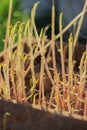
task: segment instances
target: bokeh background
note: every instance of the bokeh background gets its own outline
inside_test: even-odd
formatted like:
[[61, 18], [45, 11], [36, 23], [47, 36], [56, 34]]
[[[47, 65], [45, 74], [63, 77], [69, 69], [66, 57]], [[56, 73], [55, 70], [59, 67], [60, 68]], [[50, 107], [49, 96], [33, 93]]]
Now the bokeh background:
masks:
[[[48, 36], [50, 39], [51, 35], [51, 14], [52, 4], [52, 0], [13, 0], [13, 6], [12, 15], [11, 24], [15, 24], [18, 21], [22, 21], [26, 22], [28, 18], [29, 17], [30, 17], [31, 10], [35, 2], [39, 1], [40, 3], [37, 9], [36, 14], [36, 21], [35, 21], [39, 32], [41, 28], [46, 26], [46, 25], [50, 24], [50, 29], [48, 31]], [[55, 18], [56, 18], [55, 21], [56, 23], [55, 30], [56, 35], [59, 31], [58, 29], [59, 27], [59, 16], [60, 12], [63, 12], [63, 28], [75, 17], [82, 11], [84, 4], [85, 0], [63, 0], [65, 1], [59, 0], [55, 0], [55, 9], [56, 7], [55, 13], [56, 11]], [[3, 49], [4, 44], [3, 39], [5, 38], [5, 34], [7, 23], [8, 14], [9, 2], [11, 0], [0, 0], [0, 51], [4, 50]], [[80, 34], [79, 38], [80, 40], [78, 41], [85, 43], [85, 39], [87, 39], [87, 14], [86, 14], [84, 19]], [[73, 26], [72, 28], [68, 30], [66, 34], [64, 36], [64, 40], [68, 41], [68, 39], [70, 32], [73, 32]], [[76, 24], [78, 25], [79, 20]]]

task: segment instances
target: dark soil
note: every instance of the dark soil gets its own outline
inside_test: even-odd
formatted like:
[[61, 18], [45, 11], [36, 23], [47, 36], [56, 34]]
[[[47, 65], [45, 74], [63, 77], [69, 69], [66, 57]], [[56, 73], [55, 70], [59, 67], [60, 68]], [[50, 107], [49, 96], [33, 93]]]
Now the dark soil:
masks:
[[64, 116], [60, 114], [60, 115], [50, 113], [43, 110], [36, 109], [31, 106], [32, 105], [26, 104], [16, 104], [6, 101], [0, 100], [0, 130], [87, 130], [87, 121], [85, 121], [81, 119], [77, 119], [69, 116], [69, 117]]

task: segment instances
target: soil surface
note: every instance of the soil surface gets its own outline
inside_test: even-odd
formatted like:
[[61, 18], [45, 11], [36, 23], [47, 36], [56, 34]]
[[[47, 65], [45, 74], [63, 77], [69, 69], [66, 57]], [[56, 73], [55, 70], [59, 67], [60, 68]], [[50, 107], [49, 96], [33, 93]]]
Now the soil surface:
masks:
[[82, 119], [81, 118], [79, 119], [74, 118], [69, 116], [69, 117], [56, 114], [55, 114], [41, 110], [37, 108], [33, 108], [31, 105], [27, 104], [17, 104], [10, 102], [2, 100], [0, 100], [0, 130], [87, 130], [87, 121], [85, 121]]

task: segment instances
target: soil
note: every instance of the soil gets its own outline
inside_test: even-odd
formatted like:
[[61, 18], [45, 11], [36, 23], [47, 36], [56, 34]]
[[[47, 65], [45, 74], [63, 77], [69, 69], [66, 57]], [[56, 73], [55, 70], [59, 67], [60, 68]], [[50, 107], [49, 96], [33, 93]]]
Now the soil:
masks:
[[34, 108], [31, 105], [27, 104], [17, 104], [10, 102], [2, 100], [0, 100], [0, 130], [87, 130], [87, 121], [83, 120], [82, 118], [78, 116], [73, 118], [73, 117], [61, 115], [62, 114], [56, 114], [51, 112], [43, 111], [45, 110], [40, 110], [38, 107]]

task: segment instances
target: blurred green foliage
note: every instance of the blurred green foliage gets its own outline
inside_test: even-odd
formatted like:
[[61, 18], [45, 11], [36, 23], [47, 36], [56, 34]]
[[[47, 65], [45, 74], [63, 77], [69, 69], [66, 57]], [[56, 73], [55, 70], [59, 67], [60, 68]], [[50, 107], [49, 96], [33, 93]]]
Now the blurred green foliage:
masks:
[[[5, 37], [6, 28], [7, 24], [8, 14], [9, 4], [10, 0], [0, 0], [0, 51], [2, 51], [4, 46], [4, 44], [3, 40]], [[20, 2], [19, 0], [13, 0], [13, 6], [12, 13], [11, 24], [15, 24], [15, 22], [20, 21], [26, 21], [28, 17], [27, 15], [23, 13], [21, 9]]]

